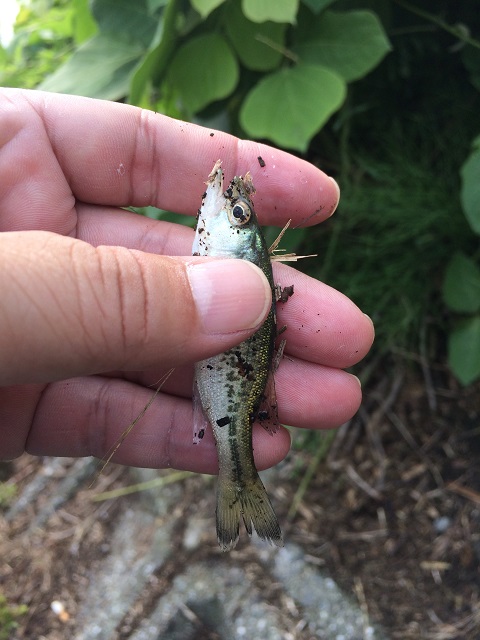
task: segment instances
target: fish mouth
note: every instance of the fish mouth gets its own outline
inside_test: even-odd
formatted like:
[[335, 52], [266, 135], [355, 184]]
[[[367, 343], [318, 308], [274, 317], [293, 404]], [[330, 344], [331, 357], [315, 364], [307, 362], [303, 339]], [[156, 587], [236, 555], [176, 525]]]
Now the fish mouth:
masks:
[[207, 186], [202, 203], [202, 209], [205, 217], [209, 219], [217, 218], [221, 214], [225, 204], [225, 197], [223, 192], [224, 188], [224, 174], [221, 167], [222, 163], [219, 159], [214, 166], [208, 177], [206, 184]]

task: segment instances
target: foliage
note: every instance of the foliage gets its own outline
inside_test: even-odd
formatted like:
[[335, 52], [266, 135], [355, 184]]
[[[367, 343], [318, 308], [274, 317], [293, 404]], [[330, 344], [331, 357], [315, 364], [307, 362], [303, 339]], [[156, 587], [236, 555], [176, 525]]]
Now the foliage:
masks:
[[0, 481], [0, 508], [4, 507], [9, 505], [15, 497], [17, 492], [17, 486], [14, 484], [8, 484]]
[[[378, 139], [375, 153], [370, 147], [370, 139], [353, 142], [348, 156], [351, 166], [342, 183], [342, 200], [338, 211], [325, 227], [311, 234], [305, 252], [310, 253], [315, 249], [321, 258], [321, 278], [348, 295], [375, 321], [378, 347], [418, 350], [418, 339], [426, 317], [440, 319], [442, 315], [442, 305], [437, 293], [444, 268], [457, 247], [470, 245], [469, 228], [451, 195], [459, 188], [453, 157], [442, 169], [432, 170], [432, 158], [438, 151], [432, 147], [426, 154], [419, 152], [419, 148], [428, 143], [428, 136], [421, 142], [422, 131], [415, 122], [396, 122], [386, 129], [383, 125], [371, 132]], [[444, 141], [440, 136], [436, 142], [440, 147]], [[381, 130], [385, 140], [379, 139]]]
[[[480, 32], [479, 19], [455, 6], [460, 25], [465, 19], [469, 44], [455, 44], [449, 25], [422, 31], [421, 26], [428, 19], [423, 12], [418, 25], [411, 14], [397, 9], [388, 16], [387, 31], [402, 34], [392, 38], [393, 52], [377, 71], [354, 87], [331, 128], [324, 129], [310, 146], [310, 155], [340, 177], [342, 202], [330, 225], [310, 234], [305, 252], [317, 251], [321, 257], [320, 276], [353, 298], [376, 322], [378, 348], [418, 351], [427, 327], [432, 358], [441, 358], [446, 350], [451, 370], [464, 385], [480, 377], [480, 296], [478, 230], [480, 211], [478, 131], [480, 60], [480, 45], [471, 35]], [[472, 137], [475, 141], [469, 155]]]
[[97, 29], [88, 9], [88, 0], [34, 0], [22, 4], [15, 26], [15, 37], [6, 49], [0, 48], [0, 84], [4, 86], [34, 88], [47, 76], [55, 71], [72, 51], [74, 47], [79, 45]]
[[39, 86], [44, 89], [116, 100], [123, 99], [171, 115], [191, 119], [208, 108], [228, 114], [231, 130], [244, 132], [251, 137], [264, 137], [286, 148], [306, 151], [312, 138], [344, 102], [348, 84], [365, 76], [380, 62], [391, 47], [378, 18], [373, 12], [352, 10], [340, 12], [323, 10], [328, 3], [312, 2], [300, 5], [299, 0], [192, 0], [191, 4], [173, 0], [151, 2], [140, 0], [133, 5], [129, 0], [93, 0], [91, 6], [99, 30], [74, 50], [72, 56]]
[[[282, 246], [300, 253], [319, 253], [319, 261], [306, 261], [301, 265], [351, 296], [376, 321], [378, 349], [416, 350], [427, 326], [433, 357], [447, 355], [452, 371], [466, 385], [480, 376], [479, 322], [480, 144], [478, 118], [480, 107], [480, 15], [473, 4], [449, 0], [333, 0], [136, 0], [34, 0], [20, 15], [14, 42], [3, 52], [2, 84], [41, 88], [129, 102], [174, 116], [208, 123], [242, 136], [267, 139], [280, 146], [307, 153], [309, 158], [337, 178], [342, 188], [342, 202], [333, 222], [318, 229], [289, 231]], [[174, 215], [148, 207], [145, 214], [172, 220]]]
[[27, 605], [13, 606], [8, 605], [6, 598], [0, 593], [0, 640], [7, 640], [11, 637], [11, 633], [18, 627], [17, 619], [23, 615], [28, 611]]
[[[480, 262], [477, 250], [477, 260], [461, 252], [455, 253], [448, 264], [443, 285], [443, 293], [445, 302], [452, 311], [462, 315], [450, 333], [448, 345], [448, 356], [450, 367], [459, 380], [466, 385], [480, 377]], [[473, 232], [480, 236], [480, 137], [476, 137], [473, 150], [461, 168], [462, 187], [461, 192], [461, 203], [466, 218]]]

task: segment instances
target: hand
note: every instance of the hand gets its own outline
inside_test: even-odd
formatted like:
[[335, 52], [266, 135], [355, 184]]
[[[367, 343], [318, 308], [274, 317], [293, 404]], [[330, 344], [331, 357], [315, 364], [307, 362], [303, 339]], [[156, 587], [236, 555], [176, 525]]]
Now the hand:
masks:
[[[152, 396], [155, 383], [172, 366], [175, 371], [143, 418], [116, 453], [114, 460], [125, 464], [215, 472], [217, 465], [213, 437], [208, 433], [200, 445], [192, 445], [192, 362], [232, 347], [251, 335], [266, 316], [270, 292], [263, 274], [250, 263], [190, 257], [193, 231], [186, 227], [142, 217], [119, 207], [152, 205], [184, 214], [196, 214], [208, 175], [215, 161], [221, 157], [227, 180], [250, 169], [256, 187], [255, 208], [263, 224], [316, 224], [332, 214], [338, 202], [337, 184], [310, 164], [270, 147], [124, 105], [70, 96], [6, 89], [0, 90], [0, 385], [0, 458], [13, 458], [25, 451], [37, 455], [102, 457]], [[341, 293], [286, 266], [276, 264], [274, 277], [282, 286], [295, 284], [295, 295], [278, 308], [279, 325], [287, 325], [287, 353], [275, 377], [281, 422], [314, 429], [337, 426], [355, 414], [362, 394], [357, 378], [341, 370], [361, 360], [374, 340], [371, 321]], [[258, 468], [270, 467], [286, 455], [291, 439], [284, 428], [273, 438], [260, 428], [254, 430], [254, 449]], [[258, 155], [266, 161], [266, 168], [259, 167]], [[231, 280], [242, 284], [233, 291]]]

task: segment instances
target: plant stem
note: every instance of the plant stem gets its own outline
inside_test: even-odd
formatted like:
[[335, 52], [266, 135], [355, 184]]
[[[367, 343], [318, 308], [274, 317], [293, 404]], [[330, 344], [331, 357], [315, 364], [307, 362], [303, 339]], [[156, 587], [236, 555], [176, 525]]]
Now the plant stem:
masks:
[[331, 443], [336, 434], [336, 430], [332, 430], [325, 433], [321, 439], [316, 453], [310, 462], [302, 478], [294, 497], [290, 508], [287, 515], [288, 520], [292, 520], [295, 516], [306, 491], [318, 467], [323, 459], [325, 458]]
[[191, 472], [185, 471], [180, 471], [178, 472], [173, 472], [166, 476], [162, 476], [151, 480], [113, 490], [100, 493], [92, 497], [92, 502], [97, 502], [115, 498], [150, 489], [163, 487], [169, 484], [181, 481], [195, 474]]
[[255, 37], [256, 40], [268, 46], [274, 50], [280, 53], [285, 57], [290, 59], [295, 63], [299, 63], [299, 56], [290, 50], [282, 46], [270, 38], [261, 34], [257, 34]]
[[463, 42], [476, 48], [480, 49], [480, 41], [470, 37], [465, 26], [464, 25], [452, 26], [445, 22], [440, 18], [404, 0], [393, 0], [399, 5], [408, 11], [431, 22], [445, 31], [449, 33]]

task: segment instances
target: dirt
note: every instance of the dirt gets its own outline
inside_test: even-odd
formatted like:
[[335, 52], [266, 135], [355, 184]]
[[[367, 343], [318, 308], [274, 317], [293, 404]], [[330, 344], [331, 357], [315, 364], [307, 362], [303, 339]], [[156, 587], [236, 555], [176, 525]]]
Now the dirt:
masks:
[[[393, 638], [425, 638], [435, 640], [477, 639], [480, 635], [480, 384], [462, 390], [443, 368], [427, 371], [414, 365], [403, 368], [397, 364], [375, 374], [377, 381], [366, 386], [363, 408], [352, 421], [337, 432], [326, 459], [303, 449], [290, 458], [289, 481], [280, 486], [274, 498], [287, 538], [305, 549], [310, 563], [326, 568], [337, 583], [358, 601], [367, 620], [381, 624]], [[40, 527], [32, 531], [32, 524], [42, 507], [42, 494], [11, 521], [0, 517], [0, 589], [10, 606], [26, 604], [29, 611], [18, 618], [19, 625], [11, 638], [43, 638], [54, 640], [70, 636], [66, 629], [76, 613], [77, 597], [109, 549], [120, 502], [93, 503], [85, 484]], [[42, 468], [42, 460], [27, 456], [2, 467], [3, 479], [17, 486], [18, 493]], [[96, 488], [97, 492], [129, 483], [129, 470], [111, 465]], [[178, 505], [179, 520], [203, 504], [192, 499], [195, 485], [186, 479], [183, 504]], [[166, 591], [176, 568], [170, 563], [160, 575], [152, 575], [152, 591], [159, 596]], [[238, 562], [251, 571], [252, 561], [248, 541], [243, 541], [237, 554]], [[265, 583], [265, 596], [282, 607], [282, 599], [277, 597], [278, 586]], [[297, 492], [306, 471], [313, 475], [300, 500]], [[203, 560], [220, 552], [204, 544], [198, 552]], [[60, 600], [65, 608], [64, 614], [52, 614], [51, 601]], [[126, 614], [125, 624], [142, 614], [141, 608]], [[53, 475], [48, 482], [60, 483], [62, 479]], [[296, 492], [298, 507], [291, 514]], [[174, 529], [180, 537], [184, 531]]]
[[[325, 466], [320, 469], [304, 496], [304, 514], [299, 513], [292, 526], [292, 535], [306, 546], [312, 556], [325, 559], [325, 565], [340, 586], [355, 594], [370, 618], [388, 628], [393, 638], [478, 639], [480, 634], [480, 385], [463, 390], [443, 371], [435, 372], [435, 386], [412, 372], [404, 373], [398, 370], [392, 381], [382, 382], [366, 393], [363, 409], [344, 432], [338, 435]], [[431, 407], [428, 401], [427, 386], [431, 392]]]

